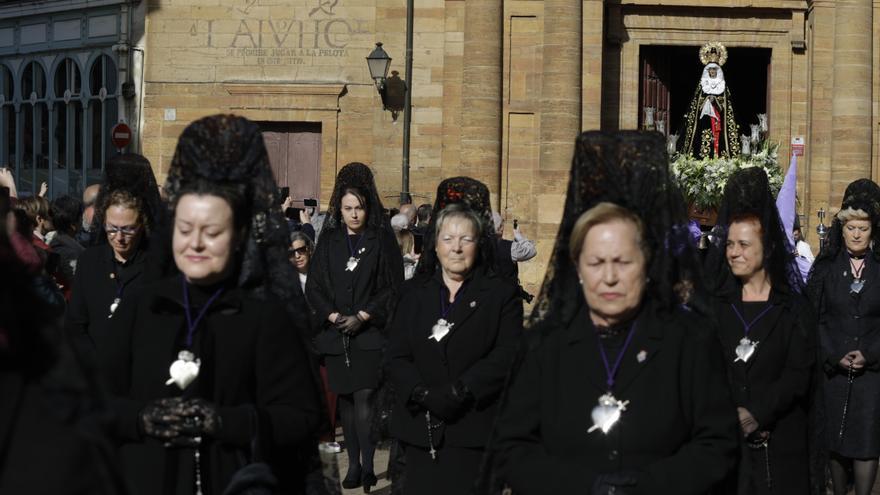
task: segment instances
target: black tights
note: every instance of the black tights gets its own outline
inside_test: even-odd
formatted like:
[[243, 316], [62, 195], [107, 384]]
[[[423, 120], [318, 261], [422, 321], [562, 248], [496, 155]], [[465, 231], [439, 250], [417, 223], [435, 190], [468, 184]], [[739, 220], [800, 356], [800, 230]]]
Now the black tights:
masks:
[[878, 470], [878, 459], [851, 459], [836, 455], [832, 455], [831, 461], [830, 461], [834, 495], [846, 495], [848, 482], [847, 469], [851, 464], [854, 477], [855, 485], [855, 495], [870, 495]]
[[374, 473], [373, 462], [375, 447], [370, 438], [373, 389], [363, 389], [350, 394], [339, 394], [338, 399], [339, 408], [345, 441], [346, 450], [348, 454], [350, 472], [362, 466], [364, 473]]

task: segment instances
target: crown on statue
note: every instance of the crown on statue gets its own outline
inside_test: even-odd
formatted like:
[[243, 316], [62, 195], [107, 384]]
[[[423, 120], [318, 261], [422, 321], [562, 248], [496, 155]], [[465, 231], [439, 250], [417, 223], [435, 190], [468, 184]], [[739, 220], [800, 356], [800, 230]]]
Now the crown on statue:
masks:
[[705, 65], [711, 63], [715, 63], [722, 67], [726, 63], [727, 57], [727, 49], [720, 42], [714, 41], [706, 44], [701, 48], [699, 53], [700, 61]]

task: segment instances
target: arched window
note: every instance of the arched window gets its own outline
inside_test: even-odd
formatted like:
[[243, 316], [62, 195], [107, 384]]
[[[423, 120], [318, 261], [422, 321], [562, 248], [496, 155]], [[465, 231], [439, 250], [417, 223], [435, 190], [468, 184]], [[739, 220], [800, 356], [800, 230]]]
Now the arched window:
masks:
[[5, 65], [0, 65], [0, 166], [5, 167], [13, 167], [15, 163], [15, 145], [16, 125], [15, 110], [13, 101], [14, 93], [14, 78], [12, 73]]
[[118, 121], [117, 88], [118, 80], [116, 67], [112, 59], [106, 55], [102, 55], [94, 60], [89, 70], [89, 85], [90, 89], [89, 102], [89, 110], [91, 117], [90, 144], [91, 155], [90, 162], [90, 173], [95, 170], [101, 170], [108, 157], [115, 152], [110, 137], [110, 132]]
[[82, 77], [78, 66], [72, 58], [65, 58], [56, 67], [54, 78], [54, 92], [52, 126], [52, 155], [53, 164], [50, 185], [50, 194], [61, 191], [71, 194], [79, 193], [84, 185], [82, 181], [83, 147], [83, 132]]
[[48, 127], [49, 115], [46, 97], [47, 82], [43, 66], [36, 61], [31, 61], [25, 65], [21, 75], [22, 103], [20, 112], [18, 117], [21, 131], [16, 142], [21, 144], [16, 147], [16, 175], [19, 179], [18, 188], [20, 192], [27, 191], [33, 194], [37, 192], [41, 181], [48, 181], [48, 160], [49, 150]]

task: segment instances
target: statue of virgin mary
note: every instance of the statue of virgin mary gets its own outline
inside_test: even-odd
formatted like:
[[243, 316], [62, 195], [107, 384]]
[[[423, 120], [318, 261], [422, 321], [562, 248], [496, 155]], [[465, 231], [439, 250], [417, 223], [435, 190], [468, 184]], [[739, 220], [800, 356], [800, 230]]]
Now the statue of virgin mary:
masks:
[[704, 66], [703, 73], [685, 119], [684, 141], [681, 152], [699, 159], [708, 158], [733, 157], [740, 154], [740, 145], [738, 137], [739, 131], [735, 118], [729, 89], [726, 85], [722, 67], [727, 59], [727, 50], [720, 42], [710, 42], [700, 49], [700, 59]]

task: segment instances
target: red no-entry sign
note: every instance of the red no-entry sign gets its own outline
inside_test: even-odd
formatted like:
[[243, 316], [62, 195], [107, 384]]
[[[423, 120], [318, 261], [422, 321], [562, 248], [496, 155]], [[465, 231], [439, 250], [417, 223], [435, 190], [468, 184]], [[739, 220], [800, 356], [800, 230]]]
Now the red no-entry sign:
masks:
[[132, 134], [131, 128], [126, 123], [117, 123], [111, 131], [111, 138], [112, 142], [116, 148], [122, 150], [131, 142]]

